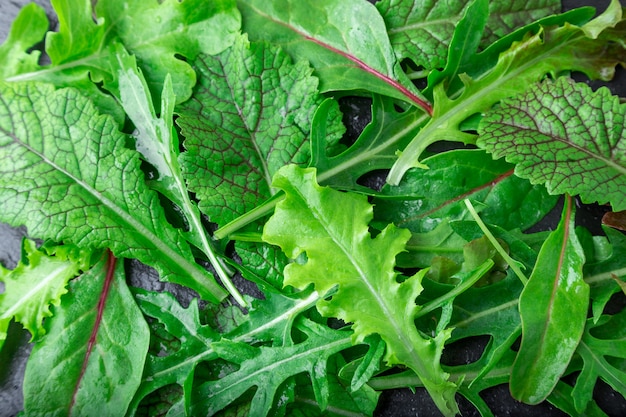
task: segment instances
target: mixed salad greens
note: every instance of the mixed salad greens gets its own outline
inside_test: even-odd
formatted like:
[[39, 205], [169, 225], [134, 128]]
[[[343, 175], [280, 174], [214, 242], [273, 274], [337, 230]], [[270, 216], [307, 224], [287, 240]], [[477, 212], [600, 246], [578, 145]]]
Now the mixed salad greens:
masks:
[[[13, 321], [31, 332], [33, 347], [23, 379], [24, 415], [290, 415], [373, 415], [383, 389], [424, 387], [443, 416], [457, 415], [459, 395], [469, 400], [483, 417], [493, 415], [480, 392], [507, 382], [514, 398], [529, 405], [548, 401], [570, 415], [606, 416], [592, 396], [599, 379], [626, 397], [626, 309], [606, 310], [607, 303], [626, 292], [626, 237], [623, 233], [626, 205], [626, 106], [608, 90], [573, 81], [573, 72], [607, 82], [626, 61], [626, 21], [618, 0], [599, 13], [588, 7], [560, 13], [560, 1], [414, 0], [197, 0], [51, 0], [59, 25], [51, 32], [44, 9], [32, 3], [22, 9], [0, 51], [0, 221], [29, 230], [18, 266], [0, 270], [0, 348]], [[162, 281], [187, 287], [199, 295], [185, 305], [168, 292], [129, 287], [123, 259], [132, 259], [154, 268]], [[371, 99], [371, 120], [354, 141], [347, 141], [340, 104], [352, 95]], [[479, 360], [466, 364], [441, 363], [446, 345], [477, 336], [490, 337]], [[602, 234], [594, 235], [574, 222], [577, 202], [609, 205]], [[554, 230], [536, 232], [536, 225], [556, 207], [562, 214]], [[255, 284], [255, 294], [242, 293], [237, 279]]]

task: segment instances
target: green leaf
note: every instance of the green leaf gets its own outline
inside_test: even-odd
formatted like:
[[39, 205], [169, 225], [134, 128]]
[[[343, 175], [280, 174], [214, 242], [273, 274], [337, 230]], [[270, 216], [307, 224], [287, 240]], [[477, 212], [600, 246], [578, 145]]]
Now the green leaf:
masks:
[[140, 382], [149, 341], [149, 330], [126, 285], [122, 261], [116, 265], [115, 258], [109, 253], [90, 270], [70, 283], [70, 290], [61, 300], [60, 306], [54, 309], [54, 315], [45, 321], [47, 336], [35, 345], [27, 364], [24, 380], [24, 415], [51, 415], [66, 416], [71, 414], [82, 415], [117, 416], [125, 414], [132, 397]]
[[447, 219], [449, 221], [469, 219], [468, 211], [463, 203], [464, 197], [485, 204], [481, 211], [481, 217], [486, 223], [496, 224], [505, 229], [519, 228], [524, 230], [535, 224], [553, 208], [558, 197], [549, 196], [541, 186], [535, 186], [513, 175], [513, 166], [503, 161], [494, 161], [490, 155], [480, 150], [456, 150], [437, 154], [424, 160], [430, 169], [413, 169], [408, 172], [398, 186], [384, 186], [380, 194], [382, 198], [375, 200], [375, 211], [377, 219], [383, 222], [390, 222], [418, 233], [430, 232]]
[[305, 60], [310, 61], [320, 79], [320, 88], [322, 92], [337, 91], [365, 90], [407, 101], [429, 112], [430, 107], [405, 75], [396, 61], [386, 30], [384, 21], [374, 6], [368, 2], [357, 0], [292, 1], [288, 0], [239, 0], [237, 3], [243, 15], [243, 30], [254, 40], [264, 40], [281, 45], [296, 61]]
[[577, 351], [583, 360], [583, 368], [577, 378], [572, 394], [577, 412], [585, 410], [592, 398], [593, 391], [598, 378], [602, 379], [616, 391], [626, 398], [626, 370], [624, 366], [624, 359], [626, 359], [626, 310], [623, 309], [620, 313], [610, 316], [604, 316], [595, 324], [589, 319]]
[[583, 250], [574, 232], [573, 201], [567, 197], [561, 221], [557, 229], [552, 232], [541, 248], [535, 268], [519, 299], [519, 309], [522, 322], [522, 342], [511, 373], [510, 390], [515, 399], [531, 404], [536, 404], [545, 399], [554, 388], [567, 367], [583, 333], [589, 302], [589, 287], [583, 280], [582, 268], [585, 260]]
[[[410, 58], [418, 67], [429, 69], [441, 68], [445, 65], [450, 41], [455, 33], [455, 28], [472, 2], [468, 0], [459, 0], [444, 2], [432, 0], [385, 0], [375, 3], [385, 21], [391, 42], [398, 59]], [[479, 41], [482, 34], [482, 46], [486, 45], [509, 33], [516, 28], [545, 16], [558, 12], [561, 6], [559, 1], [551, 0], [534, 0], [526, 2], [489, 2], [489, 12], [484, 14], [487, 21], [484, 35], [478, 30]]]
[[13, 22], [7, 38], [0, 47], [0, 60], [3, 64], [0, 67], [0, 80], [17, 74], [36, 70], [39, 66], [38, 62], [41, 52], [36, 50], [28, 52], [31, 48], [41, 41], [46, 33], [49, 23], [43, 8], [34, 3], [30, 3], [21, 9], [18, 15]]
[[89, 100], [73, 89], [54, 90], [52, 86], [38, 83], [0, 84], [0, 158], [2, 165], [0, 172], [0, 200], [4, 202], [0, 219], [15, 226], [26, 225], [32, 235], [57, 241], [65, 241], [81, 247], [110, 248], [116, 256], [135, 258], [158, 269], [162, 279], [190, 286], [208, 300], [218, 300], [225, 296], [225, 291], [215, 283], [214, 279], [194, 261], [189, 247], [178, 231], [169, 226], [159, 203], [157, 194], [146, 188], [140, 166], [139, 153], [124, 148], [126, 137], [118, 131], [112, 119], [99, 114]]
[[535, 183], [545, 183], [550, 193], [555, 194], [569, 193], [579, 194], [584, 202], [611, 203], [614, 210], [626, 210], [626, 195], [623, 190], [626, 186], [626, 134], [624, 128], [625, 106], [604, 87], [594, 93], [585, 83], [576, 83], [564, 77], [554, 82], [546, 81], [536, 86], [522, 96], [503, 101], [500, 107], [487, 114], [481, 123], [478, 145], [488, 150], [497, 158], [505, 156], [508, 161], [516, 164], [516, 174]]
[[282, 383], [289, 377], [304, 372], [309, 374], [313, 383], [316, 399], [323, 411], [326, 407], [330, 393], [327, 372], [327, 363], [331, 355], [352, 346], [352, 332], [333, 330], [325, 326], [303, 319], [295, 326], [306, 335], [305, 341], [293, 345], [270, 347], [253, 347], [245, 343], [238, 343], [226, 339], [213, 343], [212, 347], [221, 358], [239, 365], [239, 369], [217, 380], [204, 383], [195, 390], [191, 410], [193, 415], [212, 415], [238, 398], [252, 387], [256, 387], [249, 415], [266, 415], [270, 409], [276, 393]]
[[59, 305], [61, 296], [67, 292], [66, 287], [69, 280], [75, 277], [88, 261], [89, 253], [83, 253], [76, 260], [59, 250], [59, 256], [50, 256], [38, 250], [34, 241], [26, 239], [23, 242], [23, 259], [14, 270], [7, 270], [0, 266], [0, 282], [4, 282], [4, 290], [0, 295], [0, 349], [6, 337], [8, 325], [13, 318], [32, 334], [31, 340], [35, 340], [44, 335], [43, 319], [51, 316], [50, 305]]
[[415, 299], [421, 291], [422, 274], [398, 283], [394, 269], [395, 257], [404, 247], [409, 237], [409, 232], [389, 225], [374, 240], [369, 235], [368, 224], [372, 218], [372, 207], [363, 196], [320, 187], [316, 184], [315, 169], [302, 169], [289, 164], [275, 175], [273, 185], [285, 192], [286, 198], [277, 204], [275, 212], [265, 225], [263, 239], [268, 242], [280, 246], [289, 258], [295, 259], [306, 254], [306, 263], [292, 263], [285, 268], [285, 283], [302, 289], [313, 283], [317, 292], [324, 294], [338, 286], [331, 299], [318, 302], [318, 309], [324, 316], [337, 317], [352, 325], [355, 332], [355, 342], [359, 342], [371, 334], [379, 334], [387, 345], [386, 359], [389, 364], [403, 364], [411, 368], [420, 376], [440, 410], [447, 415], [455, 415], [457, 408], [454, 398], [455, 387], [440, 368], [439, 358], [449, 331], [441, 332], [433, 339], [421, 335], [414, 326], [413, 319], [418, 310]]
[[[186, 138], [184, 145], [187, 150], [181, 157], [181, 164], [190, 189], [200, 201], [199, 208], [217, 224], [223, 224], [252, 209], [275, 193], [270, 186], [272, 176], [279, 168], [288, 163], [307, 164], [310, 157], [308, 139], [312, 117], [322, 99], [317, 90], [318, 82], [305, 62], [292, 63], [290, 57], [279, 49], [259, 43], [248, 43], [246, 36], [238, 37], [233, 47], [214, 57], [203, 55], [195, 62], [202, 77], [193, 97], [177, 110], [180, 116], [177, 122]], [[336, 140], [344, 130], [338, 119], [338, 108], [334, 104], [335, 117], [331, 120], [328, 135]]]
[[[539, 27], [535, 33], [529, 34], [521, 40], [514, 42], [510, 48], [500, 54], [496, 65], [475, 76], [459, 75], [463, 85], [463, 89], [449, 96], [442, 82], [433, 91], [434, 101], [433, 118], [418, 134], [404, 150], [392, 168], [387, 178], [387, 182], [396, 186], [411, 167], [425, 167], [419, 160], [421, 154], [429, 145], [441, 140], [464, 142], [475, 142], [475, 136], [461, 130], [461, 124], [472, 116], [486, 112], [502, 99], [526, 92], [534, 83], [541, 80], [548, 74], [555, 77], [565, 71], [580, 71], [595, 79], [609, 79], [614, 75], [616, 65], [624, 62], [626, 56], [622, 40], [626, 30], [626, 26], [619, 24], [614, 28], [606, 24], [597, 38], [588, 37], [584, 26], [581, 28], [567, 23], [557, 27]], [[611, 8], [606, 13], [614, 14], [621, 19], [621, 11]], [[596, 21], [592, 21], [587, 24], [596, 27]]]
[[196, 80], [194, 71], [188, 61], [193, 61], [200, 53], [215, 54], [222, 52], [232, 44], [241, 27], [241, 17], [236, 7], [235, 0], [217, 0], [207, 1], [201, 0], [129, 1], [97, 1], [95, 10], [99, 18], [103, 18], [110, 32], [115, 34], [129, 51], [138, 58], [153, 96], [158, 98], [168, 73], [172, 78], [172, 87], [178, 103], [184, 102], [191, 96]]

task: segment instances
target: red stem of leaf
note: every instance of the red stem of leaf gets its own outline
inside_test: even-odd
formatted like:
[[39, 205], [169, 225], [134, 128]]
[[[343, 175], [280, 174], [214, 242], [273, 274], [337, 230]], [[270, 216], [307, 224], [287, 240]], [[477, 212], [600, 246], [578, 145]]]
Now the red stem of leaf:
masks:
[[102, 291], [98, 302], [96, 318], [94, 324], [87, 346], [87, 348], [80, 373], [75, 385], [70, 406], [70, 414], [71, 414], [81, 382], [85, 374], [93, 348], [96, 342], [105, 307], [106, 301], [108, 297], [113, 280], [117, 259], [110, 251], [107, 251], [106, 272], [106, 276], [104, 282]]
[[354, 63], [363, 70], [382, 80], [398, 90], [412, 102], [426, 111], [431, 117], [433, 113], [433, 109], [431, 104], [421, 99], [399, 83], [388, 76], [372, 68], [356, 57], [338, 49], [326, 43], [307, 35], [300, 33], [304, 38], [344, 57]]

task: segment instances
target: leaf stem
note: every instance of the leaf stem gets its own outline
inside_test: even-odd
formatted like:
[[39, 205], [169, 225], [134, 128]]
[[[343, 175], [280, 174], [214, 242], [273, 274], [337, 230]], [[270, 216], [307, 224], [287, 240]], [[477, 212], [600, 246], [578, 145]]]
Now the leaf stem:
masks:
[[511, 268], [525, 286], [528, 281], [528, 279], [519, 267], [518, 263], [512, 258], [509, 255], [500, 244], [487, 227], [480, 217], [469, 199], [464, 199], [464, 202], [468, 210], [478, 225], [490, 242]]

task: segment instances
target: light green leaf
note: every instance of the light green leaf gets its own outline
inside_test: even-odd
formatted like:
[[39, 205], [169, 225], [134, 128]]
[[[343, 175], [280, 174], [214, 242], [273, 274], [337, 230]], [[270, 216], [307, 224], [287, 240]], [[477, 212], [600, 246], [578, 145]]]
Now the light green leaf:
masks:
[[59, 250], [59, 256], [50, 256], [38, 250], [34, 241], [26, 239], [23, 242], [23, 259], [14, 270], [7, 270], [0, 266], [0, 282], [4, 283], [4, 290], [0, 295], [0, 349], [7, 335], [7, 329], [11, 319], [21, 323], [32, 335], [31, 340], [39, 339], [44, 334], [43, 319], [51, 316], [50, 306], [59, 304], [61, 296], [67, 292], [66, 287], [68, 281], [78, 275], [80, 269], [88, 265], [89, 253], [83, 253], [76, 260]]
[[[597, 39], [590, 39], [582, 28], [567, 23], [556, 27], [539, 27], [536, 32], [529, 34], [520, 41], [513, 42], [512, 46], [500, 55], [496, 65], [485, 72], [471, 77], [461, 74], [462, 89], [449, 97], [443, 82], [439, 83], [433, 91], [434, 99], [433, 118], [418, 134], [404, 150], [392, 168], [387, 178], [387, 182], [396, 186], [411, 167], [425, 167], [419, 159], [424, 150], [431, 144], [442, 140], [464, 142], [475, 142], [475, 135], [461, 130], [461, 124], [472, 116], [484, 113], [501, 100], [527, 91], [534, 83], [539, 81], [549, 74], [555, 77], [566, 71], [580, 71], [595, 79], [611, 79], [615, 71], [615, 66], [626, 61], [626, 53], [622, 41], [626, 30], [626, 26], [605, 27]], [[618, 13], [621, 20], [621, 12], [611, 8], [607, 13]], [[587, 23], [593, 25], [594, 21]]]
[[371, 334], [379, 334], [387, 345], [386, 359], [389, 364], [403, 364], [414, 370], [423, 381], [440, 410], [446, 415], [455, 415], [457, 408], [454, 398], [455, 385], [447, 380], [447, 375], [440, 369], [439, 358], [445, 341], [449, 335], [448, 331], [441, 332], [433, 339], [424, 336], [416, 330], [413, 320], [418, 310], [415, 300], [421, 291], [422, 274], [398, 283], [394, 267], [396, 255], [403, 250], [410, 233], [390, 225], [372, 240], [367, 226], [372, 218], [372, 208], [365, 196], [341, 192], [317, 186], [314, 169], [302, 169], [290, 164], [275, 174], [273, 185], [286, 193], [285, 199], [278, 203], [274, 214], [265, 225], [263, 239], [268, 242], [280, 246], [290, 259], [306, 256], [306, 263], [295, 262], [285, 267], [285, 283], [302, 289], [313, 283], [316, 291], [323, 295], [338, 286], [331, 299], [318, 302], [318, 309], [324, 316], [337, 317], [352, 325], [355, 332], [355, 342], [359, 342]]
[[514, 398], [530, 404], [536, 404], [547, 398], [565, 371], [583, 333], [589, 302], [589, 287], [583, 280], [582, 268], [585, 260], [583, 251], [574, 231], [573, 200], [567, 197], [561, 221], [557, 229], [551, 233], [541, 248], [534, 270], [519, 298], [519, 309], [522, 322], [522, 339], [520, 348], [511, 373], [510, 389]]
[[403, 100], [429, 111], [430, 107], [403, 72], [397, 62], [387, 34], [384, 21], [373, 5], [366, 1], [354, 0], [301, 0], [297, 1], [283, 0], [239, 0], [237, 3], [243, 14], [243, 30], [254, 40], [266, 40], [280, 45], [297, 60], [305, 60], [310, 61], [320, 79], [321, 92], [336, 91], [366, 90]]
[[[308, 142], [311, 120], [322, 99], [317, 90], [318, 82], [305, 61], [292, 64], [291, 58], [279, 49], [259, 43], [248, 43], [246, 36], [238, 37], [233, 47], [214, 57], [203, 55], [195, 62], [202, 77], [193, 97], [176, 111], [181, 115], [177, 121], [186, 139], [183, 144], [187, 150], [181, 157], [181, 163], [190, 191], [196, 193], [200, 209], [215, 222], [221, 225], [254, 208], [275, 193], [270, 186], [272, 176], [279, 168], [288, 163], [307, 164], [310, 157]], [[338, 118], [338, 108], [335, 103], [334, 117], [331, 118], [328, 136], [337, 140], [343, 131]]]
[[207, 299], [218, 300], [225, 296], [225, 291], [217, 285], [213, 278], [194, 261], [189, 247], [180, 234], [167, 223], [156, 194], [146, 187], [140, 168], [139, 154], [124, 147], [127, 138], [119, 132], [111, 118], [99, 114], [89, 100], [73, 89], [54, 90], [52, 86], [39, 83], [0, 84], [0, 159], [2, 163], [0, 171], [0, 199], [3, 203], [0, 219], [15, 226], [26, 225], [32, 235], [56, 241], [64, 241], [81, 247], [110, 248], [117, 256], [135, 258], [158, 269], [162, 279], [190, 286]]
[[503, 101], [502, 105], [486, 115], [481, 124], [478, 145], [488, 150], [497, 158], [505, 156], [508, 161], [516, 164], [516, 174], [535, 183], [544, 183], [551, 194], [579, 194], [584, 202], [611, 203], [615, 211], [626, 209], [626, 134], [624, 128], [626, 106], [620, 103], [619, 97], [611, 96], [610, 90], [603, 88], [594, 93], [585, 83], [576, 83], [564, 77], [554, 82], [546, 81], [536, 86], [522, 96]]
[[94, 267], [72, 282], [68, 294], [62, 298], [60, 306], [55, 308], [52, 317], [46, 319], [45, 326], [47, 334], [43, 340], [35, 345], [27, 364], [24, 380], [24, 415], [41, 416], [93, 415], [117, 417], [125, 414], [132, 397], [140, 382], [150, 337], [148, 327], [131, 294], [126, 285], [122, 262], [117, 263], [109, 251]]
[[17, 74], [36, 70], [39, 66], [38, 62], [41, 52], [36, 50], [28, 52], [30, 49], [42, 40], [47, 30], [49, 23], [43, 8], [34, 3], [31, 3], [22, 8], [12, 24], [7, 38], [0, 47], [0, 61], [2, 64], [0, 67], [0, 79], [5, 79], [10, 76]]
[[191, 409], [192, 415], [213, 415], [238, 398], [252, 387], [256, 387], [249, 415], [254, 416], [268, 415], [277, 391], [287, 378], [305, 372], [309, 374], [315, 391], [315, 397], [323, 411], [326, 407], [330, 392], [327, 372], [328, 360], [334, 354], [352, 346], [352, 332], [335, 330], [302, 318], [295, 327], [307, 337], [303, 342], [291, 345], [271, 347], [254, 347], [244, 343], [237, 343], [226, 339], [213, 343], [212, 347], [221, 358], [240, 365], [238, 370], [217, 380], [204, 383], [195, 390]]
[[232, 44], [240, 29], [241, 17], [235, 5], [235, 0], [187, 0], [183, 1], [175, 0], [160, 1], [156, 0], [130, 1], [111, 0], [97, 2], [95, 9], [97, 16], [105, 21], [109, 31], [107, 35], [110, 40], [113, 33], [121, 40], [130, 53], [137, 56], [153, 97], [158, 98], [168, 73], [172, 78], [172, 87], [178, 103], [185, 101], [191, 96], [196, 80], [194, 71], [187, 61], [193, 61], [199, 53], [214, 54], [220, 53]]

